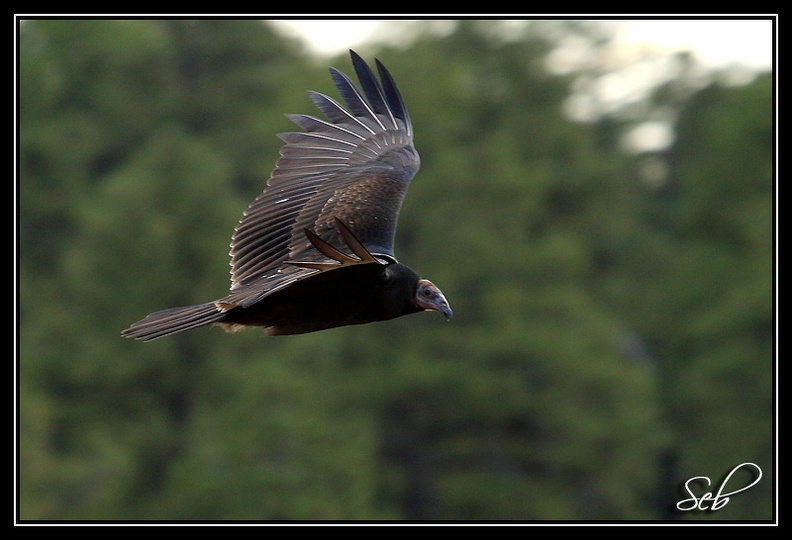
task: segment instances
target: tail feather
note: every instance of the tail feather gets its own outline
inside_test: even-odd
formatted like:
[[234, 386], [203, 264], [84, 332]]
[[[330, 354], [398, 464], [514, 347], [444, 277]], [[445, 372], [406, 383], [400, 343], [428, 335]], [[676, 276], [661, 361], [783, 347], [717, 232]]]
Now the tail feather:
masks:
[[214, 302], [204, 304], [166, 309], [150, 314], [143, 319], [133, 324], [122, 332], [122, 336], [147, 341], [221, 321], [227, 316], [225, 312], [218, 310]]

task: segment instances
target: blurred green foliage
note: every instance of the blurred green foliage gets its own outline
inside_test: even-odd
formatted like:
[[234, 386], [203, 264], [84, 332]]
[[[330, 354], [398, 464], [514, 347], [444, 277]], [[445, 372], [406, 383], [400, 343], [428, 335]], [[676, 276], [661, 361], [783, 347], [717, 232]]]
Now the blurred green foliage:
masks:
[[[677, 107], [676, 144], [659, 155], [626, 155], [610, 133], [626, 128], [626, 120], [611, 116], [590, 124], [572, 123], [562, 112], [572, 79], [549, 75], [542, 66], [553, 41], [529, 27], [519, 39], [499, 40], [489, 24], [466, 22], [445, 36], [422, 34], [407, 47], [376, 50], [402, 88], [414, 121], [422, 167], [403, 208], [397, 240], [399, 258], [442, 287], [456, 311], [451, 324], [429, 314], [299, 336], [267, 339], [254, 330], [231, 335], [211, 327], [144, 344], [120, 338], [119, 330], [153, 310], [211, 300], [226, 294], [229, 236], [246, 205], [259, 194], [279, 153], [276, 133], [293, 129], [283, 112], [313, 112], [305, 89], [335, 94], [324, 66], [259, 21], [28, 20], [19, 27], [18, 516], [24, 520], [767, 520], [773, 517], [772, 83], [769, 73], [742, 87], [708, 86], [674, 101], [658, 90], [659, 106]], [[758, 464], [765, 477], [718, 512], [675, 513], [684, 480], [701, 474], [717, 481], [743, 461]], [[643, 172], [652, 164], [664, 167], [661, 181], [646, 182]], [[347, 57], [332, 64], [349, 72]]]

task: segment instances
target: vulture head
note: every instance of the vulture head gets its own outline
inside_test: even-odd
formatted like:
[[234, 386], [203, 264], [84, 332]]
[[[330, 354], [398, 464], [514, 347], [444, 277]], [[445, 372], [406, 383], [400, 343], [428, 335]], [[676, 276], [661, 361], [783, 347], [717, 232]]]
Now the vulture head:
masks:
[[422, 310], [433, 310], [442, 313], [448, 321], [452, 318], [453, 312], [447, 300], [439, 288], [430, 281], [425, 279], [420, 279], [417, 284], [414, 301], [415, 305]]

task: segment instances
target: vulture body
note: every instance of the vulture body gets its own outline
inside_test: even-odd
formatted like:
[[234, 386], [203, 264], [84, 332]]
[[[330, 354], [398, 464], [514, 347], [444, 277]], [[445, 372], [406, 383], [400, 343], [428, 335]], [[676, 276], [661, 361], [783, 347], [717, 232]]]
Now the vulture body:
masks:
[[231, 244], [232, 283], [229, 296], [200, 305], [171, 308], [153, 313], [121, 332], [126, 337], [148, 340], [215, 323], [231, 330], [247, 326], [264, 327], [268, 335], [300, 334], [342, 326], [390, 319], [425, 310], [437, 310], [450, 319], [452, 312], [446, 299], [436, 286], [396, 260], [393, 247], [398, 214], [409, 185], [421, 162], [413, 144], [412, 124], [401, 95], [388, 71], [376, 60], [379, 78], [355, 52], [349, 52], [363, 92], [345, 75], [332, 67], [329, 72], [347, 108], [321, 93], [309, 92], [309, 97], [328, 120], [306, 115], [286, 115], [305, 131], [278, 135], [286, 143], [263, 193], [250, 204], [234, 232]]

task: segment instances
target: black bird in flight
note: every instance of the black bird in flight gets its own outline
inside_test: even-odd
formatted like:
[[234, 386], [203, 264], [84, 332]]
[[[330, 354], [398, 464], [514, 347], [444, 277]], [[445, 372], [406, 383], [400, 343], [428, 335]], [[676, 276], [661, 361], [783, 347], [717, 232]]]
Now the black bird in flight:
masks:
[[227, 297], [199, 305], [172, 308], [150, 314], [122, 332], [125, 337], [149, 340], [217, 322], [230, 331], [245, 326], [263, 326], [268, 335], [299, 334], [347, 325], [386, 320], [425, 310], [436, 310], [450, 319], [453, 312], [439, 288], [396, 260], [393, 247], [398, 214], [410, 183], [421, 163], [413, 144], [413, 127], [403, 99], [390, 74], [377, 59], [378, 78], [358, 54], [349, 51], [362, 91], [343, 73], [330, 67], [331, 76], [347, 108], [325, 95], [309, 91], [309, 97], [328, 120], [306, 115], [286, 115], [304, 131], [279, 134], [285, 145], [263, 193], [250, 204], [236, 228], [231, 241], [231, 289]]

